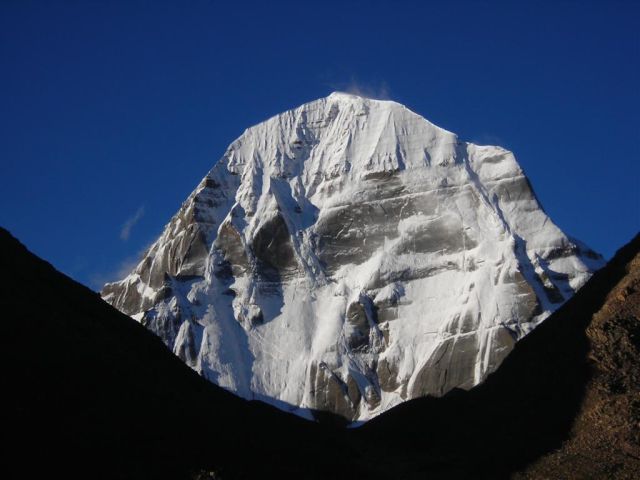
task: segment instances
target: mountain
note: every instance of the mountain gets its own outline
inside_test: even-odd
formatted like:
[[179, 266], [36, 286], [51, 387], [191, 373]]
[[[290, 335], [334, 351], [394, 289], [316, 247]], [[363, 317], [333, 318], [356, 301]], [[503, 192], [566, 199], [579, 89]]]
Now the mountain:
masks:
[[207, 379], [247, 399], [260, 399], [309, 418], [312, 411], [332, 411], [352, 421], [365, 421], [406, 400], [427, 395], [440, 396], [455, 388], [470, 389], [494, 371], [517, 342], [573, 295], [604, 262], [594, 251], [562, 233], [543, 211], [513, 154], [499, 147], [469, 144], [397, 103], [337, 93], [276, 116], [243, 132], [195, 189], [131, 273], [121, 281], [105, 285], [102, 298], [158, 335], [181, 359]]

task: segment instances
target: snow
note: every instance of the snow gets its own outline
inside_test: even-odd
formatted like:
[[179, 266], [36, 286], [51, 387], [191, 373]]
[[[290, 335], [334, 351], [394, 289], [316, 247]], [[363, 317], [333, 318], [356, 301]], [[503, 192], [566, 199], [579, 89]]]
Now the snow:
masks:
[[[563, 234], [540, 207], [512, 153], [502, 148], [469, 144], [399, 104], [337, 92], [248, 128], [229, 148], [189, 198], [144, 259], [126, 279], [106, 287], [104, 298], [152, 329], [185, 361], [212, 381], [244, 397], [259, 399], [309, 418], [311, 409], [331, 409], [356, 422], [364, 421], [411, 397], [427, 394], [440, 395], [454, 387], [471, 388], [496, 368], [514, 343], [554, 311], [604, 263], [587, 247]], [[156, 302], [160, 286], [150, 286], [158, 272], [170, 274], [171, 295]], [[196, 255], [192, 246], [179, 251], [177, 246], [196, 242], [201, 232], [208, 254]], [[291, 250], [279, 250], [274, 239], [283, 228]], [[292, 261], [265, 271], [265, 262], [283, 262], [288, 251]], [[225, 263], [233, 273], [222, 274]]]

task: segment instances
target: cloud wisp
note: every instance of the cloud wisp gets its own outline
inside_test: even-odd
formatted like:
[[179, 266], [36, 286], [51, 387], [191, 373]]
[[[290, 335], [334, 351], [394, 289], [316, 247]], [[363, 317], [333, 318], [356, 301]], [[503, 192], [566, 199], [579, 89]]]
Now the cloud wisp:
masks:
[[387, 82], [362, 82], [353, 77], [352, 77], [348, 83], [333, 83], [329, 86], [334, 89], [342, 92], [351, 94], [371, 99], [384, 100], [390, 100], [391, 96]]
[[347, 86], [345, 93], [349, 93], [363, 97], [380, 100], [389, 100], [390, 96], [388, 86], [384, 82], [376, 87], [372, 86], [364, 85], [354, 80]]
[[126, 241], [129, 239], [131, 232], [133, 228], [140, 220], [144, 215], [144, 210], [145, 212], [144, 206], [140, 206], [133, 216], [127, 219], [123, 225], [120, 232], [120, 238], [122, 241]]

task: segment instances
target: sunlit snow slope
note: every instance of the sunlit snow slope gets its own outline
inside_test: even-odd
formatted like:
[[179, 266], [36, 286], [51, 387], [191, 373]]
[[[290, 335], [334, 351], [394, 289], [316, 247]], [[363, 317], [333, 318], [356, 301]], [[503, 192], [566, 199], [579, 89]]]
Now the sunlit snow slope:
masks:
[[246, 398], [262, 399], [305, 416], [314, 410], [329, 410], [353, 420], [365, 420], [407, 399], [428, 394], [437, 396], [455, 387], [468, 389], [494, 371], [516, 342], [571, 296], [604, 261], [585, 245], [564, 235], [544, 213], [512, 153], [499, 147], [470, 145], [397, 103], [337, 93], [288, 111], [249, 129], [232, 144], [179, 210], [133, 272], [120, 282], [105, 285], [102, 297], [158, 334], [173, 351], [206, 378]]

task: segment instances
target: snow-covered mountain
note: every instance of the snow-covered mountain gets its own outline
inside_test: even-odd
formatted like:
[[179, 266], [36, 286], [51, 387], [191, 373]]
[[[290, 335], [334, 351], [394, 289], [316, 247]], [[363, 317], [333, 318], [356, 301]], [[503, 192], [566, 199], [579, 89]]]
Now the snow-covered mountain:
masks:
[[314, 410], [329, 410], [353, 420], [366, 420], [405, 400], [424, 395], [440, 395], [456, 387], [468, 389], [494, 371], [518, 339], [530, 331], [575, 292], [604, 261], [584, 244], [565, 236], [544, 213], [512, 153], [496, 146], [480, 146], [464, 142], [398, 103], [337, 93], [281, 114], [243, 132], [191, 194], [132, 273], [122, 281], [105, 285], [102, 297], [158, 334], [177, 355], [208, 379], [244, 397], [263, 400], [307, 416]]

